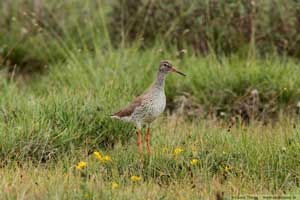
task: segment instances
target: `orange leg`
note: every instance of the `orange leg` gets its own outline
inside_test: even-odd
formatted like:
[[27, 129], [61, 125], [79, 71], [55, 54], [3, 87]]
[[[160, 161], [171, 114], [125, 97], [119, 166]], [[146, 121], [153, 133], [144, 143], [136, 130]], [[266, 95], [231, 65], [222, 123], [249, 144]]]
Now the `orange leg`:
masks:
[[146, 133], [146, 139], [145, 137], [146, 141], [148, 154], [150, 155], [151, 153], [149, 142], [150, 130], [149, 126]]
[[138, 142], [137, 140], [139, 151], [142, 159], [143, 161], [143, 153], [141, 139], [141, 131], [142, 130], [138, 129]]

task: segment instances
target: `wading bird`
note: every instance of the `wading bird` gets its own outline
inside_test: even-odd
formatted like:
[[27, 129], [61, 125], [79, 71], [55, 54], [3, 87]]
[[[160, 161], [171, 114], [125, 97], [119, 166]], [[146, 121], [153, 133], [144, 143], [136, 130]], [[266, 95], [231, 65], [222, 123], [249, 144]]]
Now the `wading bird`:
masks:
[[168, 61], [161, 61], [159, 67], [157, 75], [155, 82], [151, 85], [149, 89], [147, 90], [141, 95], [135, 98], [128, 106], [121, 110], [112, 114], [111, 117], [114, 118], [133, 123], [136, 127], [138, 131], [138, 141], [137, 141], [140, 154], [143, 160], [143, 153], [141, 139], [141, 129], [143, 125], [147, 125], [146, 137], [145, 138], [146, 141], [148, 154], [150, 154], [149, 135], [150, 137], [150, 124], [164, 111], [166, 104], [166, 98], [164, 89], [164, 85], [166, 76], [169, 72], [175, 72], [181, 75], [185, 76], [185, 74], [179, 71]]

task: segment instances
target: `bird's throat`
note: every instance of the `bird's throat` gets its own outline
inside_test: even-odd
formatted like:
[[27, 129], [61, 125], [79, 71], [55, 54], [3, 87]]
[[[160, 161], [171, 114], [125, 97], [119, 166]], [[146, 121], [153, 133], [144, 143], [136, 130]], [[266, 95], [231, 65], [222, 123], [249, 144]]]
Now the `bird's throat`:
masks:
[[156, 87], [160, 88], [164, 88], [164, 86], [166, 74], [161, 72], [158, 72], [157, 77], [155, 84]]

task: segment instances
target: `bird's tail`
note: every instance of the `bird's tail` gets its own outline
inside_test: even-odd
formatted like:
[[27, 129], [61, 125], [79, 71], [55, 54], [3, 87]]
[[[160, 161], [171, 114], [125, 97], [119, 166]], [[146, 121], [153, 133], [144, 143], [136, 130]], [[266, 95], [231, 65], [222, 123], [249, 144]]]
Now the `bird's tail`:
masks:
[[115, 115], [111, 115], [109, 116], [113, 119], [120, 119], [120, 117]]
[[120, 116], [117, 115], [117, 113], [112, 113], [110, 116], [110, 118], [115, 119], [120, 119]]

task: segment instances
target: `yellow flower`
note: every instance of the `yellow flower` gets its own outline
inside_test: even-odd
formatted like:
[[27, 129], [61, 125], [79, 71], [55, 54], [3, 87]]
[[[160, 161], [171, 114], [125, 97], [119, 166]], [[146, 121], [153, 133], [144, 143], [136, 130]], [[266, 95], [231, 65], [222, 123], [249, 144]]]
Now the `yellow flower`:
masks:
[[196, 165], [198, 163], [198, 159], [192, 159], [190, 162], [191, 165]]
[[105, 161], [111, 161], [111, 157], [110, 156], [106, 156], [102, 159]]
[[227, 167], [226, 165], [224, 169], [227, 173], [228, 172], [231, 170], [231, 167], [227, 165]]
[[141, 177], [139, 176], [131, 176], [131, 181], [136, 182], [140, 181], [141, 179]]
[[84, 168], [88, 165], [86, 164], [88, 163], [81, 161], [77, 164], [76, 169], [78, 169], [79, 170]]
[[99, 154], [101, 153], [97, 151], [93, 151], [95, 152], [93, 153], [96, 158], [101, 161], [103, 160], [103, 158], [101, 154]]
[[111, 161], [111, 157], [109, 156], [103, 156], [99, 153], [101, 152], [95, 151], [93, 152], [95, 153], [93, 153], [96, 158], [101, 161]]
[[118, 186], [118, 183], [114, 182], [113, 181], [111, 186], [113, 190], [114, 189], [118, 188], [119, 184]]
[[174, 155], [177, 155], [183, 152], [183, 149], [179, 147], [178, 147], [174, 149]]

